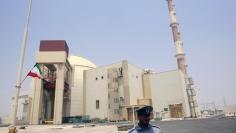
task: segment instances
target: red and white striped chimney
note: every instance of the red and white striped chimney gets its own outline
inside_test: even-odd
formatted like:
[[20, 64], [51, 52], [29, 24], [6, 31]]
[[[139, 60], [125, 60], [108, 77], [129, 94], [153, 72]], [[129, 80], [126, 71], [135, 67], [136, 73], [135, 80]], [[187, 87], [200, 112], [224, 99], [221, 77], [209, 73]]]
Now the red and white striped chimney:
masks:
[[178, 65], [178, 69], [180, 69], [185, 75], [186, 77], [187, 75], [187, 66], [185, 62], [185, 54], [183, 48], [183, 42], [182, 42], [180, 33], [179, 28], [179, 23], [177, 21], [176, 12], [174, 8], [173, 0], [167, 0], [169, 12], [171, 20], [171, 22], [170, 26], [172, 29], [173, 37], [175, 45], [176, 51], [176, 56]]

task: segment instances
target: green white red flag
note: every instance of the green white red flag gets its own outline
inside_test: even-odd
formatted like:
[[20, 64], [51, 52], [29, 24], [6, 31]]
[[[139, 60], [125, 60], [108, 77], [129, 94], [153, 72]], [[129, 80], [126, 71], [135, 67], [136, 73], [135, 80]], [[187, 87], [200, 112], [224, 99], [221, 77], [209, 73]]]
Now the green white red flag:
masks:
[[28, 76], [35, 78], [36, 77], [40, 79], [41, 77], [42, 79], [42, 71], [39, 64], [37, 62], [34, 67], [27, 75]]

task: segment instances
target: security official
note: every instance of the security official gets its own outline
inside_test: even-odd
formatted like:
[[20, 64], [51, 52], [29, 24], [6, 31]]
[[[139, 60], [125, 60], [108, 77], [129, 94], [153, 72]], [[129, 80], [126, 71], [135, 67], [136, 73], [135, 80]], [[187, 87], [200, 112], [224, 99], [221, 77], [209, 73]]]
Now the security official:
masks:
[[150, 117], [153, 110], [154, 109], [150, 106], [146, 106], [144, 107], [143, 107], [137, 110], [137, 114], [139, 122], [137, 126], [129, 131], [129, 133], [161, 133], [161, 131], [159, 127], [151, 125], [152, 124], [149, 124], [151, 118]]

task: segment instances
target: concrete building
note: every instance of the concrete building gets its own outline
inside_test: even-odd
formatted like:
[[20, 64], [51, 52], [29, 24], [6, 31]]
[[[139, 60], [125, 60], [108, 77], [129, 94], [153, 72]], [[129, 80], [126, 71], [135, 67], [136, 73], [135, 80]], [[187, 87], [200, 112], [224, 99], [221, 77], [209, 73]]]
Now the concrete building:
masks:
[[[175, 4], [174, 6], [173, 0], [167, 0], [168, 7], [170, 19], [171, 21], [170, 26], [172, 30], [172, 33], [175, 47], [176, 53], [175, 58], [176, 56], [178, 68], [183, 73], [185, 78], [185, 82], [187, 83], [187, 88], [186, 88], [188, 91], [187, 96], [188, 94], [188, 100], [190, 107], [191, 118], [192, 117], [198, 117], [197, 113], [198, 114], [200, 114], [198, 110], [199, 110], [195, 99], [196, 99], [196, 95], [191, 93], [194, 92], [193, 81], [191, 77], [188, 73], [187, 70], [187, 66], [186, 62], [184, 49], [183, 46], [183, 42], [181, 38], [181, 33], [179, 29], [179, 22], [178, 24], [175, 8]], [[196, 111], [198, 112], [195, 112]]]
[[[145, 72], [143, 76], [144, 78], [144, 92], [146, 91], [148, 95], [147, 94], [147, 98], [149, 98], [152, 100], [152, 104], [154, 108], [154, 117], [159, 118], [165, 119], [168, 118], [179, 118], [192, 117], [191, 111], [196, 112], [195, 116], [200, 116], [200, 112], [198, 108], [196, 96], [196, 93], [194, 89], [190, 89], [188, 88], [190, 84], [194, 84], [192, 82], [188, 82], [189, 80], [184, 75], [181, 70], [175, 70], [171, 71], [163, 72], [160, 73], [150, 72]], [[189, 99], [189, 95], [193, 95], [191, 96], [195, 98], [194, 99], [191, 103], [193, 104], [191, 105], [190, 106]], [[191, 110], [191, 109], [193, 105], [195, 110]]]
[[36, 55], [36, 63], [40, 64], [43, 73], [42, 75], [43, 79], [39, 79], [37, 78], [33, 79], [33, 85], [32, 104], [30, 120], [30, 124], [40, 124], [41, 122], [57, 124], [62, 124], [63, 117], [74, 116], [83, 116], [83, 87], [83, 78], [84, 76], [83, 71], [95, 68], [97, 66], [90, 61], [82, 57], [76, 56], [69, 56], [69, 49], [65, 41], [60, 40], [58, 41], [40, 41], [40, 48]]
[[83, 98], [84, 90], [83, 83], [84, 71], [87, 70], [91, 69], [96, 68], [96, 65], [90, 61], [84, 58], [77, 56], [69, 56], [68, 60], [72, 67], [72, 75], [71, 92], [71, 103], [70, 112], [70, 116], [79, 116], [83, 115]]
[[70, 115], [71, 93], [71, 78], [72, 68], [68, 60], [69, 49], [65, 41], [59, 41], [40, 41], [40, 47], [39, 52], [36, 53], [36, 63], [40, 64], [41, 68], [43, 72], [42, 79], [35, 78], [34, 83], [32, 101], [30, 120], [30, 124], [38, 124], [43, 121], [50, 123], [57, 124], [62, 124], [62, 118]]
[[[30, 111], [31, 105], [31, 98], [30, 96], [25, 94], [26, 95], [21, 95], [19, 96], [18, 105], [17, 115], [16, 122], [18, 124], [29, 124]], [[14, 97], [12, 97], [11, 102], [11, 112], [13, 109]], [[11, 113], [13, 113], [12, 111]]]
[[36, 55], [36, 63], [40, 64], [43, 73], [42, 75], [43, 79], [33, 78], [33, 90], [29, 124], [40, 124], [41, 122], [57, 124], [61, 124], [64, 117], [78, 117], [87, 116], [91, 119], [107, 119], [111, 121], [124, 120], [132, 120], [134, 111], [135, 110], [142, 106], [151, 105], [154, 107], [154, 117], [159, 118], [180, 118], [198, 116], [198, 109], [196, 100], [196, 96], [191, 78], [185, 75], [182, 70], [176, 70], [167, 72], [157, 73], [150, 71], [144, 70], [134, 65], [130, 64], [125, 60], [109, 65], [98, 67], [90, 61], [84, 58], [77, 56], [69, 56], [69, 49], [65, 41], [40, 41], [40, 48]]
[[230, 106], [224, 106], [223, 111], [225, 116], [228, 117], [236, 117], [236, 105], [232, 105]]
[[143, 70], [135, 66], [130, 64], [125, 60], [120, 62], [105, 66], [85, 71], [84, 76], [84, 115], [88, 115], [91, 119], [93, 118], [108, 119], [111, 121], [122, 120], [132, 120], [132, 113], [133, 115], [132, 108], [137, 107], [144, 105], [150, 105], [150, 103], [142, 103], [143, 98], [143, 94], [142, 77]]
[[[172, 70], [174, 71], [170, 71], [158, 73], [146, 73], [145, 76], [149, 78], [146, 82], [150, 82], [149, 83], [148, 87], [145, 86], [144, 88], [150, 90], [150, 96], [148, 96], [152, 99], [152, 103], [154, 110], [154, 117], [159, 118], [165, 119], [168, 118], [178, 118], [191, 117], [190, 106], [188, 100], [188, 91], [186, 82], [184, 74], [179, 70]], [[195, 92], [191, 90], [193, 95], [195, 95]], [[195, 107], [196, 105], [196, 98], [195, 100]]]
[[5, 116], [3, 116], [2, 119], [2, 125], [9, 125], [11, 121], [11, 119], [9, 115]]

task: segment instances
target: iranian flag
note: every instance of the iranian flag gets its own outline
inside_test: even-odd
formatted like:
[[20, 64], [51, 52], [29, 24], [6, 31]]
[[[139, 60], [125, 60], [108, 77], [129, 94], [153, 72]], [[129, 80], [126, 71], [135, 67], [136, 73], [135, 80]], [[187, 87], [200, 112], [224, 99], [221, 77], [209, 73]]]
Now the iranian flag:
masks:
[[41, 77], [42, 79], [41, 73], [42, 75], [42, 71], [39, 64], [37, 62], [34, 67], [27, 75], [28, 76], [35, 78], [35, 77], [40, 79]]

